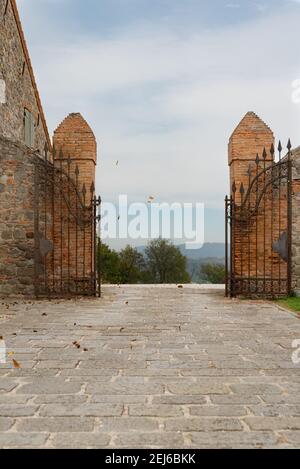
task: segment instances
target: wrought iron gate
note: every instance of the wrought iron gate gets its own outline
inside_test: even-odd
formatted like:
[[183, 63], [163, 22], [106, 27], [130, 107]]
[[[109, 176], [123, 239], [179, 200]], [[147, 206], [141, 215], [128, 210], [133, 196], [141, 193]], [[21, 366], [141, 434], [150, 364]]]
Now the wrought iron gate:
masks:
[[34, 259], [35, 291], [36, 297], [56, 298], [77, 296], [101, 296], [100, 267], [98, 261], [98, 253], [100, 242], [100, 213], [101, 199], [96, 197], [94, 184], [87, 188], [85, 184], [81, 184], [78, 166], [70, 157], [65, 158], [61, 150], [58, 159], [54, 159], [54, 164], [48, 160], [48, 153], [46, 147], [44, 159], [37, 155], [35, 159], [34, 208]]
[[257, 155], [256, 162], [248, 167], [248, 188], [242, 183], [239, 188], [233, 183], [231, 196], [225, 199], [226, 275], [226, 296], [234, 297], [238, 296], [255, 297], [275, 297], [286, 296], [291, 293], [291, 252], [292, 220], [292, 175], [291, 144], [289, 140], [288, 147], [288, 155], [282, 159], [282, 146], [280, 142], [278, 147], [279, 161], [274, 163], [275, 150], [273, 144], [270, 151], [271, 161], [267, 160], [268, 155], [265, 149], [261, 158]]

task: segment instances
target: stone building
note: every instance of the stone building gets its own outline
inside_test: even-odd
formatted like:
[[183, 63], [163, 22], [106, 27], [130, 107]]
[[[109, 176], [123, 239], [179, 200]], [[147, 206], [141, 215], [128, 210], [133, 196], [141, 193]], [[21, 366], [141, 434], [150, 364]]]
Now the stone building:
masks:
[[234, 131], [229, 142], [229, 159], [231, 194], [226, 201], [226, 215], [230, 225], [230, 239], [227, 238], [230, 255], [226, 260], [230, 261], [228, 284], [228, 290], [232, 296], [242, 295], [251, 296], [284, 296], [300, 290], [300, 148], [293, 150], [289, 142], [286, 149], [282, 142], [275, 143], [275, 136], [271, 129], [254, 112], [248, 112]]
[[2, 91], [0, 101], [0, 135], [12, 141], [26, 144], [29, 147], [43, 153], [46, 142], [50, 149], [51, 144], [44, 114], [29, 55], [15, 1], [0, 0], [0, 79]]
[[[92, 255], [95, 241], [93, 200], [97, 151], [96, 141], [92, 131], [80, 114], [71, 114], [57, 129], [54, 136], [54, 148], [50, 138], [42, 105], [15, 0], [0, 0], [0, 295], [23, 295], [32, 296], [37, 293], [43, 278], [41, 293], [57, 294], [68, 291], [73, 293], [76, 283], [76, 293], [81, 292], [81, 284], [86, 286], [87, 278], [94, 284], [95, 260]], [[70, 258], [76, 254], [76, 262]]]

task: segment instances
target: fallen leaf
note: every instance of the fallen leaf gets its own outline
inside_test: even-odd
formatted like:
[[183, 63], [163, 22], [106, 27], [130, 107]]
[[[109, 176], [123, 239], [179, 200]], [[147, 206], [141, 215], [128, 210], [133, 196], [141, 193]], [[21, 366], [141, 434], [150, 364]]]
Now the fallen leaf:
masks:
[[20, 369], [21, 367], [21, 366], [14, 358], [13, 360], [13, 364], [16, 369]]
[[183, 289], [183, 285], [178, 285], [179, 290], [180, 289]]
[[8, 357], [11, 357], [15, 355], [14, 352], [9, 352], [8, 355]]
[[124, 304], [128, 305], [130, 303], [128, 301]]
[[283, 435], [280, 435], [277, 440], [277, 444], [283, 444], [288, 443], [288, 439]]
[[84, 352], [88, 352], [88, 349], [86, 348], [83, 349]]
[[123, 326], [120, 330], [120, 332], [123, 332], [125, 329]]
[[47, 316], [47, 314], [45, 313], [43, 313], [42, 316]]

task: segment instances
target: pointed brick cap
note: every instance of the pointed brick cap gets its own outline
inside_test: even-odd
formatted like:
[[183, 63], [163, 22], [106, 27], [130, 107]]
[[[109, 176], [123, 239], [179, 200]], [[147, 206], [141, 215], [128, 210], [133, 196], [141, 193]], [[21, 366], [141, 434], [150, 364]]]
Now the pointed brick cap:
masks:
[[71, 159], [92, 160], [96, 163], [97, 157], [97, 146], [94, 134], [92, 130], [80, 113], [72, 113], [66, 118], [65, 118], [55, 131], [54, 134], [53, 142], [57, 151], [62, 150], [65, 158], [69, 156]]
[[275, 141], [273, 132], [267, 124], [253, 112], [248, 112], [244, 117], [231, 135], [229, 143], [229, 164], [231, 164], [233, 160], [246, 160], [255, 161], [257, 153], [261, 156], [265, 147], [268, 154], [268, 159], [271, 159], [270, 150], [271, 146]]
[[233, 135], [240, 134], [245, 132], [249, 132], [249, 131], [258, 133], [265, 132], [273, 135], [273, 133], [269, 126], [259, 117], [256, 113], [249, 111], [243, 118], [233, 132], [231, 136], [231, 138], [235, 136]]

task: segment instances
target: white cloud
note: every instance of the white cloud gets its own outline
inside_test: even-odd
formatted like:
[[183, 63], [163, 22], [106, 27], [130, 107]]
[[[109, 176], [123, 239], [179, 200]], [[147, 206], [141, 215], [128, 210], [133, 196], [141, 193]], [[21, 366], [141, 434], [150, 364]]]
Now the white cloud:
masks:
[[[90, 122], [100, 143], [98, 178], [98, 189], [105, 198], [115, 198], [120, 193], [128, 193], [132, 198], [147, 199], [150, 194], [162, 199], [203, 201], [214, 207], [221, 207], [228, 188], [227, 143], [231, 131], [248, 110], [253, 110], [262, 116], [284, 140], [290, 135], [297, 145], [300, 108], [291, 102], [291, 83], [300, 77], [298, 28], [300, 16], [298, 10], [282, 15], [267, 15], [243, 25], [211, 31], [201, 31], [197, 34], [176, 35], [173, 31], [156, 28], [142, 32], [139, 27], [128, 30], [120, 36], [107, 40], [78, 34], [70, 44], [61, 33], [52, 44], [31, 44], [35, 67], [51, 129], [69, 112], [81, 111]], [[115, 160], [121, 161], [116, 169]]]

